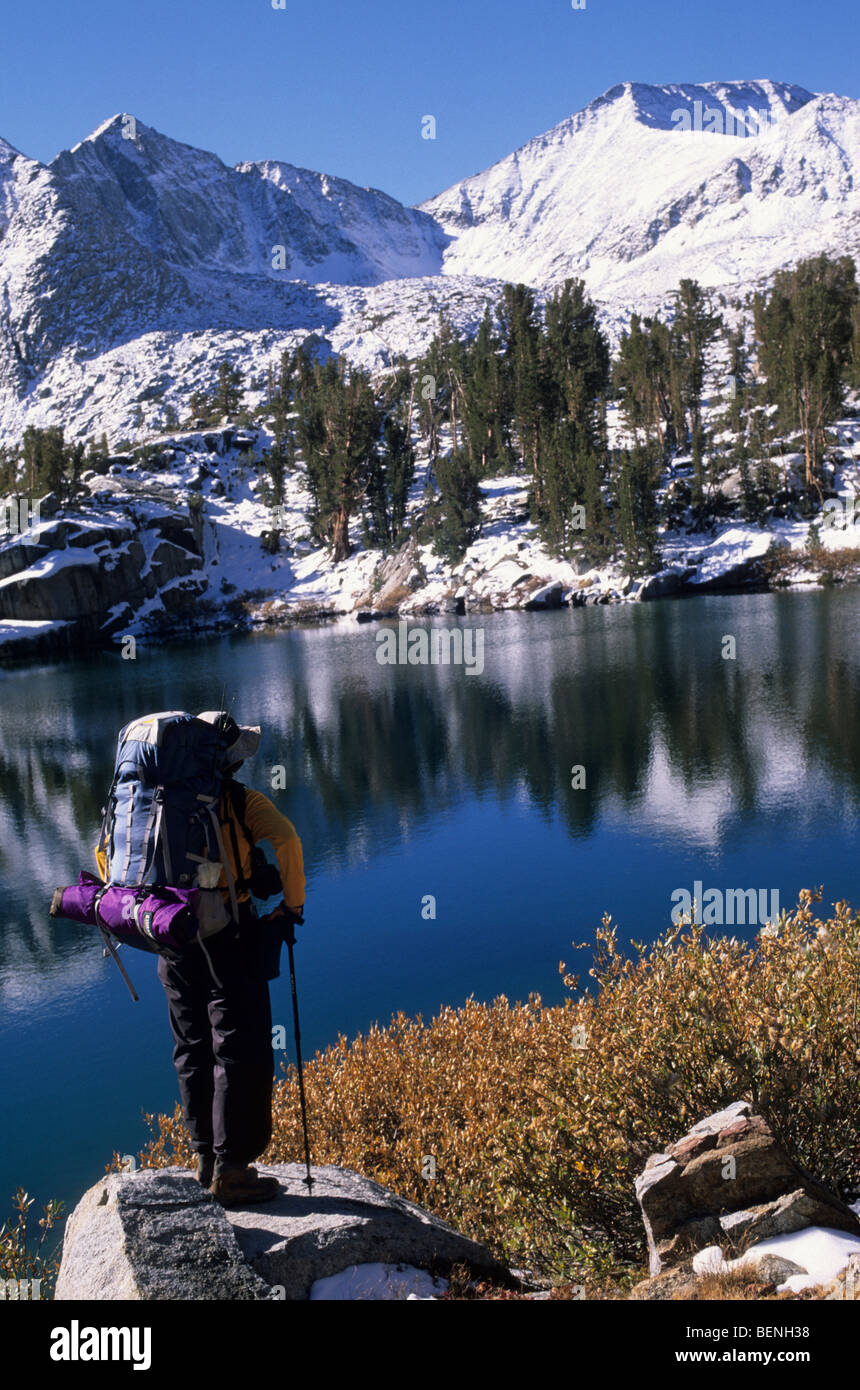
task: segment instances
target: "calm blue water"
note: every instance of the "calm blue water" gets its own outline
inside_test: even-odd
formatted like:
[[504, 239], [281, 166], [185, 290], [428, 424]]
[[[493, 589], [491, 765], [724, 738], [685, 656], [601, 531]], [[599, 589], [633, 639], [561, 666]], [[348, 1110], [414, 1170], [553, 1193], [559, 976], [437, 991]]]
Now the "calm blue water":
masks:
[[[139, 650], [136, 663], [106, 654], [67, 664], [5, 669], [0, 677], [0, 1220], [16, 1186], [72, 1203], [101, 1173], [113, 1150], [137, 1152], [149, 1136], [142, 1114], [173, 1109], [176, 1093], [166, 1009], [152, 957], [122, 952], [142, 1000], [135, 1005], [91, 930], [50, 921], [51, 890], [90, 866], [118, 728], [134, 715], [160, 709], [216, 707], [225, 684], [239, 719], [264, 725], [263, 744], [245, 779], [270, 791], [272, 765], [286, 765], [289, 791], [271, 793], [303, 837], [309, 880], [307, 920], [296, 955], [307, 1053], [401, 1011], [429, 1015], [468, 996], [561, 999], [558, 961], [585, 968], [571, 950], [609, 910], [627, 938], [647, 939], [666, 926], [676, 888], [768, 887], [788, 906], [802, 886], [824, 883], [826, 902], [860, 897], [857, 816], [860, 782], [858, 591], [760, 595], [464, 620], [485, 630], [485, 670], [479, 678], [460, 669], [379, 666], [373, 627], [342, 626]], [[273, 1015], [292, 1038], [287, 979], [273, 984]], [[586, 767], [587, 789], [570, 788], [574, 763]], [[723, 636], [736, 637], [737, 661], [721, 658]], [[437, 898], [436, 920], [422, 919], [422, 898]]]

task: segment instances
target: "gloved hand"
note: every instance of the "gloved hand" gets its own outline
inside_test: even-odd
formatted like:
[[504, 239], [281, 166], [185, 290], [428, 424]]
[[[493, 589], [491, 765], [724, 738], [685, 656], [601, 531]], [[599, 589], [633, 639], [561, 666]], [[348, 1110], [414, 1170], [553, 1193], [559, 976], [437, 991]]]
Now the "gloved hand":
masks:
[[284, 922], [284, 940], [288, 946], [294, 946], [296, 943], [295, 926], [304, 924], [303, 914], [294, 912], [285, 902], [282, 905], [282, 915]]
[[283, 940], [290, 945], [296, 945], [295, 926], [304, 924], [304, 918], [301, 912], [296, 912], [287, 905], [284, 900], [260, 921], [265, 924], [271, 924], [273, 928], [282, 923], [283, 927]]
[[282, 902], [268, 914], [259, 919], [259, 925], [263, 933], [266, 979], [270, 981], [278, 978], [280, 973], [280, 957], [282, 944], [286, 943], [290, 946], [296, 945], [295, 926], [303, 924], [304, 919], [302, 914], [291, 909], [286, 903]]

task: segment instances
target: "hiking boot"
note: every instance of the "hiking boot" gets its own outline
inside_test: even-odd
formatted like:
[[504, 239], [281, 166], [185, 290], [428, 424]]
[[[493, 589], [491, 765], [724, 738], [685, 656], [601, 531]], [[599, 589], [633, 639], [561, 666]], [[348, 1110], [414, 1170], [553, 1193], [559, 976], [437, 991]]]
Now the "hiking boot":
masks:
[[215, 1162], [214, 1156], [210, 1154], [197, 1154], [197, 1180], [204, 1188], [209, 1189], [213, 1181], [214, 1176]]
[[256, 1169], [250, 1165], [227, 1163], [216, 1160], [213, 1179], [209, 1191], [223, 1205], [228, 1207], [250, 1203], [259, 1203], [271, 1201], [279, 1195], [280, 1187], [276, 1178], [261, 1177]]

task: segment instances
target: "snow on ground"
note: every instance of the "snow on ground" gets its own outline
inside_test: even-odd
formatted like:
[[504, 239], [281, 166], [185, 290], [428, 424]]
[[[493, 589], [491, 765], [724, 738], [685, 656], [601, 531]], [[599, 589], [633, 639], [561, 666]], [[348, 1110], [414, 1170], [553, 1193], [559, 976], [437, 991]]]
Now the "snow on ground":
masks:
[[69, 625], [65, 621], [58, 620], [22, 621], [0, 620], [0, 644], [24, 642], [45, 636], [53, 632], [57, 632]]
[[812, 1227], [799, 1232], [776, 1237], [755, 1247], [759, 1253], [774, 1253], [793, 1261], [807, 1270], [807, 1275], [792, 1275], [779, 1289], [795, 1292], [830, 1282], [845, 1269], [852, 1254], [860, 1254], [860, 1238], [828, 1228]]
[[761, 1255], [772, 1254], [791, 1261], [806, 1270], [805, 1274], [792, 1275], [778, 1286], [778, 1291], [800, 1292], [832, 1281], [846, 1268], [852, 1255], [860, 1255], [860, 1238], [835, 1229], [820, 1227], [809, 1227], [799, 1231], [778, 1236], [754, 1244], [737, 1259], [725, 1261], [719, 1246], [709, 1246], [694, 1257], [693, 1266], [697, 1274], [726, 1272], [754, 1264]]
[[667, 536], [663, 545], [664, 560], [671, 562], [676, 556], [683, 557], [685, 564], [696, 564], [696, 574], [690, 579], [693, 584], [712, 582], [731, 569], [750, 560], [761, 558], [766, 554], [773, 541], [773, 533], [741, 524], [733, 524], [720, 531], [717, 535], [700, 545], [696, 545], [697, 537], [675, 535]]
[[405, 1301], [410, 1299], [422, 1301], [436, 1298], [448, 1288], [448, 1280], [433, 1277], [425, 1271], [409, 1265], [397, 1265], [378, 1263], [368, 1263], [349, 1267], [335, 1275], [315, 1281], [310, 1290], [310, 1300]]
[[63, 568], [82, 565], [100, 566], [101, 558], [94, 549], [76, 548], [68, 550], [53, 550], [38, 559], [27, 570], [15, 574], [0, 581], [0, 589], [9, 586], [14, 586], [20, 582], [35, 581], [45, 578]]
[[[169, 418], [185, 418], [192, 393], [213, 390], [219, 363], [225, 360], [240, 368], [246, 381], [245, 404], [251, 410], [265, 401], [265, 378], [270, 367], [277, 368], [283, 352], [291, 353], [303, 344], [314, 345], [321, 355], [342, 354], [355, 365], [376, 372], [386, 369], [398, 354], [415, 358], [426, 350], [437, 330], [442, 309], [458, 332], [475, 332], [486, 306], [499, 302], [503, 284], [496, 280], [440, 276], [391, 281], [365, 288], [342, 285], [315, 286], [310, 307], [296, 328], [140, 332], [130, 340], [98, 347], [92, 352], [76, 344], [59, 350], [46, 365], [38, 388], [22, 396], [0, 384], [0, 443], [18, 443], [26, 426], [63, 425], [67, 439], [99, 438], [105, 430], [114, 450], [122, 439], [137, 444], [173, 427]], [[153, 383], [158, 383], [158, 397], [150, 399]]]

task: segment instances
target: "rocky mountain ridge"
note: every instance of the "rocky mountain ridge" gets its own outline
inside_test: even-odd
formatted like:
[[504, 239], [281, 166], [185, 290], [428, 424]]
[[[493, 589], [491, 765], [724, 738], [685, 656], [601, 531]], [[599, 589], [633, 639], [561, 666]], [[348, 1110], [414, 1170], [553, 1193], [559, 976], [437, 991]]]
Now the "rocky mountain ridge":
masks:
[[101, 434], [135, 440], [164, 429], [166, 408], [183, 409], [192, 390], [210, 387], [218, 361], [228, 357], [259, 382], [272, 358], [310, 335], [362, 365], [380, 370], [397, 354], [415, 356], [428, 344], [443, 307], [458, 329], [473, 329], [503, 280], [521, 279], [543, 292], [568, 275], [582, 275], [610, 333], [617, 334], [631, 311], [659, 308], [683, 275], [731, 297], [748, 293], [781, 266], [820, 251], [860, 253], [860, 101], [772, 81], [653, 85], [624, 82], [494, 166], [411, 210], [382, 193], [272, 159], [228, 167], [215, 155], [171, 140], [130, 115], [113, 116], [86, 139], [43, 166], [0, 140], [0, 440], [18, 440], [25, 425], [63, 424], [69, 437]]

